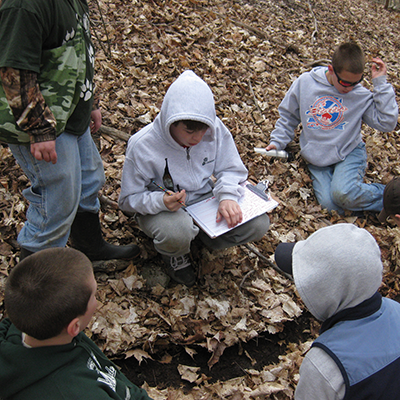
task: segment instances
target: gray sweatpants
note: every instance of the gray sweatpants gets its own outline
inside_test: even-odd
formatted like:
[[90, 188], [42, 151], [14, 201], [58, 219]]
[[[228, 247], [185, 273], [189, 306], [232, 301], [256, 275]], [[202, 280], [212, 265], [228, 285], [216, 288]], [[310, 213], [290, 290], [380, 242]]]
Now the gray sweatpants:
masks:
[[206, 246], [214, 250], [227, 248], [254, 241], [260, 240], [268, 230], [270, 223], [268, 215], [264, 214], [247, 222], [216, 238], [212, 239], [197, 226], [191, 216], [181, 208], [176, 212], [164, 212], [154, 215], [141, 215], [137, 214], [136, 218], [140, 227], [153, 241], [156, 251], [164, 255], [171, 256], [181, 256], [189, 253], [192, 240], [199, 234], [199, 237]]

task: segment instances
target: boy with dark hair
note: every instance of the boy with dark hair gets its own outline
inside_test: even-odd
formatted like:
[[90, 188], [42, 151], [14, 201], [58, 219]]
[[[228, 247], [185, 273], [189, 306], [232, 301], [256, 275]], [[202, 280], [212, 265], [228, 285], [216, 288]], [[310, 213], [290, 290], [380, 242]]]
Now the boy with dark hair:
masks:
[[299, 138], [302, 156], [307, 161], [316, 197], [322, 207], [342, 214], [345, 210], [356, 211], [381, 211], [384, 185], [376, 183], [367, 184], [363, 181], [367, 164], [367, 155], [361, 132], [361, 126], [363, 122], [375, 129], [385, 132], [391, 132], [397, 124], [398, 108], [393, 88], [386, 80], [386, 66], [380, 58], [373, 58], [371, 70], [374, 89], [372, 93], [361, 85], [365, 62], [364, 52], [355, 42], [348, 42], [340, 45], [334, 53], [331, 64], [327, 67], [317, 67], [303, 74], [293, 83], [279, 107], [280, 116], [270, 137], [270, 143], [266, 149], [284, 149], [294, 138], [296, 128], [301, 122], [302, 130]]
[[37, 252], [21, 261], [11, 272], [6, 282], [4, 303], [8, 317], [0, 323], [0, 398], [17, 400], [34, 399], [48, 400], [61, 399], [114, 399], [149, 400], [148, 395], [129, 381], [119, 370], [83, 332], [90, 320], [97, 306], [95, 295], [97, 286], [91, 262], [83, 253], [71, 248], [52, 248]]
[[365, 56], [363, 50], [356, 43], [352, 42], [346, 42], [337, 47], [332, 57], [331, 65], [333, 69], [340, 73], [344, 70], [354, 74], [363, 74], [365, 66]]
[[320, 334], [305, 357], [300, 368], [300, 377], [295, 394], [295, 400], [311, 400], [376, 399], [395, 400], [399, 399], [400, 385], [399, 375], [400, 365], [400, 304], [394, 300], [383, 298], [378, 292], [382, 279], [383, 268], [379, 246], [369, 232], [352, 224], [337, 224], [318, 230], [305, 240], [294, 243], [282, 243], [277, 246], [275, 258], [278, 267], [285, 272], [292, 275], [298, 292], [308, 310], [322, 323]]
[[[197, 235], [211, 249], [221, 249], [261, 239], [269, 227], [269, 218], [265, 214], [239, 226], [242, 220], [242, 214], [238, 201], [244, 192], [240, 184], [247, 179], [247, 170], [242, 162], [230, 132], [216, 115], [213, 95], [208, 85], [192, 71], [184, 71], [169, 88], [164, 98], [160, 112], [153, 122], [131, 137], [128, 143], [122, 177], [119, 204], [121, 209], [128, 213], [135, 213], [140, 227], [153, 241], [155, 248], [162, 256], [166, 264], [168, 274], [177, 282], [190, 286], [196, 282], [196, 275], [189, 258], [190, 244]], [[182, 208], [183, 204], [189, 205], [211, 195], [214, 194], [219, 202], [219, 209], [216, 217], [217, 221], [225, 219], [232, 230], [214, 239], [210, 238], [196, 226], [193, 220]], [[159, 186], [169, 190], [169, 195], [160, 190]], [[215, 185], [209, 177], [216, 177]]]

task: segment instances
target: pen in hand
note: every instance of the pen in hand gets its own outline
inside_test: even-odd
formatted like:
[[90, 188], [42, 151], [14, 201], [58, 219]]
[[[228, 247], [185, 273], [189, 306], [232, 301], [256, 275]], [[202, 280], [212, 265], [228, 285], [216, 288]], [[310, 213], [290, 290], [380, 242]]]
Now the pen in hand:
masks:
[[[164, 192], [170, 196], [174, 195], [173, 194], [173, 193], [170, 192], [172, 191], [169, 191], [163, 187], [159, 185], [153, 180], [152, 183], [155, 185]], [[183, 201], [179, 200], [177, 200], [182, 206], [186, 207], [186, 205]]]

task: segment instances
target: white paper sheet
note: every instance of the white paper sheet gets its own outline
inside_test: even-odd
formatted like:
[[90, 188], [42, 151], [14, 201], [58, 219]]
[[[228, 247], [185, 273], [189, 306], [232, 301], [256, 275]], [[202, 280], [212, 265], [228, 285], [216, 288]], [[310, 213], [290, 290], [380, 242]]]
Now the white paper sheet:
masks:
[[[225, 219], [217, 223], [216, 218], [219, 204], [215, 196], [186, 207], [186, 211], [190, 214], [200, 228], [212, 238], [219, 236], [234, 228], [229, 228]], [[243, 222], [237, 226], [241, 225], [256, 217], [272, 210], [278, 205], [277, 201], [271, 198], [267, 201], [251, 191], [244, 186], [245, 191], [244, 194], [238, 202], [242, 210], [243, 216]]]

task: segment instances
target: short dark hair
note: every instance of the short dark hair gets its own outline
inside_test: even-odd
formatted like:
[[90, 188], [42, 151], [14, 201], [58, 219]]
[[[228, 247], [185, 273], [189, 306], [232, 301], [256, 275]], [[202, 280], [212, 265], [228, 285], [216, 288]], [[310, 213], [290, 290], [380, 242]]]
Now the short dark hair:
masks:
[[173, 124], [176, 126], [181, 122], [187, 127], [187, 129], [194, 131], [199, 131], [204, 130], [209, 128], [210, 127], [206, 124], [202, 122], [193, 120], [181, 120], [179, 121], [175, 121]]
[[364, 72], [365, 62], [365, 56], [363, 51], [357, 43], [353, 42], [346, 42], [338, 46], [333, 55], [332, 60], [332, 66], [338, 74], [344, 70], [354, 74], [360, 74]]
[[6, 282], [4, 303], [8, 317], [19, 330], [39, 340], [49, 339], [60, 334], [74, 318], [85, 314], [92, 291], [89, 284], [89, 279], [93, 271], [91, 262], [83, 253], [71, 248], [51, 248], [34, 253], [21, 261], [11, 272]]

